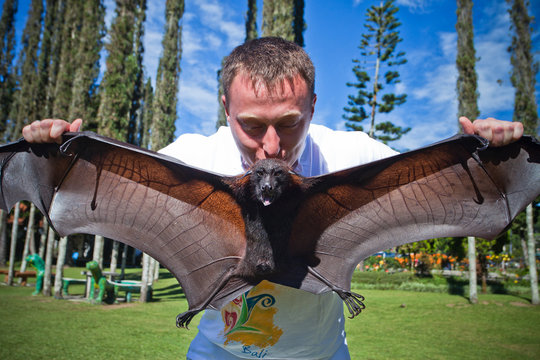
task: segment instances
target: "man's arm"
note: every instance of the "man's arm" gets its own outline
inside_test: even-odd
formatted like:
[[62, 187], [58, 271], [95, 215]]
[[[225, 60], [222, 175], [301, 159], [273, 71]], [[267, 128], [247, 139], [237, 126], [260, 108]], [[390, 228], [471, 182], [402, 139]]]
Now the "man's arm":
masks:
[[[463, 132], [467, 134], [476, 134], [489, 140], [491, 146], [502, 146], [518, 140], [523, 134], [523, 123], [498, 120], [492, 118], [482, 119], [478, 119], [472, 122], [466, 117], [460, 117], [459, 121], [463, 129]], [[63, 120], [55, 119], [46, 119], [39, 121], [35, 121], [31, 124], [23, 127], [23, 137], [29, 142], [55, 142], [60, 143], [62, 133], [69, 131], [79, 131], [82, 123], [82, 119], [77, 119], [70, 123]]]
[[28, 142], [43, 143], [61, 142], [61, 137], [64, 132], [72, 132], [79, 131], [82, 124], [82, 119], [76, 119], [71, 123], [58, 119], [46, 119], [39, 121], [35, 121], [23, 128], [22, 132], [23, 136]]

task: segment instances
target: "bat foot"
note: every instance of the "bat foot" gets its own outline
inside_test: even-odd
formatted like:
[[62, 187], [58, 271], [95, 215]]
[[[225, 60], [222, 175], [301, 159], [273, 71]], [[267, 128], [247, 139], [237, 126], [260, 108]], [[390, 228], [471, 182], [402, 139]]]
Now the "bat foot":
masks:
[[345, 303], [351, 315], [349, 318], [351, 319], [360, 314], [363, 309], [365, 309], [364, 298], [362, 295], [352, 292], [336, 286], [322, 275], [312, 268], [308, 266], [308, 271], [318, 279], [328, 286], [331, 289], [338, 294]]
[[200, 312], [200, 310], [191, 310], [178, 315], [176, 319], [176, 323], [177, 327], [181, 328], [185, 328], [189, 330], [188, 326], [191, 321], [196, 314]]
[[365, 298], [361, 295], [353, 292], [341, 290], [335, 290], [342, 299], [346, 305], [351, 315], [349, 318], [351, 319], [360, 314], [363, 309], [365, 309], [365, 305], [363, 302]]

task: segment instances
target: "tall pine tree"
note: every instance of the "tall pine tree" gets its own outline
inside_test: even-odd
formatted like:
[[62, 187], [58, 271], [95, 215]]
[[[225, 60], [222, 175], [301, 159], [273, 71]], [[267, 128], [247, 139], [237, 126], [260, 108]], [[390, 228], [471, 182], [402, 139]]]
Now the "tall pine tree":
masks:
[[13, 103], [16, 84], [16, 77], [14, 73], [13, 61], [15, 56], [15, 28], [14, 24], [17, 7], [17, 0], [6, 0], [3, 5], [2, 14], [0, 20], [0, 141], [4, 142], [9, 139], [3, 138], [5, 133], [12, 103]]
[[165, 33], [162, 42], [163, 52], [159, 62], [156, 80], [156, 87], [153, 102], [153, 116], [151, 128], [150, 148], [156, 150], [162, 148], [172, 142], [174, 138], [176, 115], [177, 96], [180, 71], [180, 62], [182, 51], [181, 38], [182, 28], [180, 23], [184, 10], [184, 0], [167, 0], [166, 5], [166, 16]]
[[53, 113], [55, 98], [56, 86], [64, 41], [63, 42], [64, 28], [64, 20], [67, 5], [65, 0], [47, 0], [44, 34], [42, 42], [42, 48], [46, 49], [50, 48], [50, 52], [47, 55], [47, 50], [41, 52], [40, 57], [40, 62], [47, 64], [48, 68], [47, 72], [40, 75], [40, 87], [45, 90], [44, 100], [39, 104], [43, 110], [46, 117], [53, 117]]
[[479, 95], [477, 89], [477, 74], [475, 69], [476, 59], [473, 30], [472, 15], [472, 1], [468, 0], [457, 0], [457, 21], [456, 26], [457, 36], [457, 54], [456, 63], [458, 71], [457, 87], [458, 105], [458, 115], [467, 117], [472, 120], [476, 119], [479, 114], [477, 102]]
[[267, 0], [263, 2], [262, 21], [262, 37], [271, 36], [278, 36], [290, 41], [294, 41], [294, 33], [292, 25], [294, 19], [293, 6], [293, 0]]
[[105, 34], [105, 10], [102, 0], [88, 0], [84, 2], [82, 23], [80, 33], [80, 39], [77, 45], [76, 56], [73, 60], [77, 64], [74, 74], [68, 118], [71, 119], [81, 118], [86, 119], [86, 128], [89, 130], [96, 130], [92, 124], [97, 112], [97, 79], [99, 75], [100, 67], [99, 69], [100, 52], [102, 48], [102, 40]]
[[19, 55], [18, 62], [19, 88], [16, 98], [16, 118], [15, 127], [11, 137], [13, 141], [19, 137], [23, 126], [29, 122], [37, 118], [38, 65], [38, 57], [42, 23], [43, 17], [43, 5], [42, 0], [33, 0], [31, 4], [27, 21], [22, 36], [22, 48]]
[[[181, 34], [182, 32], [181, 21], [184, 11], [184, 0], [167, 0], [165, 15], [166, 20], [165, 27], [165, 33], [162, 40], [163, 52], [159, 62], [156, 80], [156, 90], [152, 102], [152, 119], [150, 133], [150, 148], [156, 150], [161, 148], [173, 141], [175, 129], [177, 97], [179, 77], [180, 75], [180, 63], [182, 51]], [[148, 285], [152, 284], [155, 272], [158, 268], [159, 264], [145, 253], [143, 256], [143, 273], [140, 299], [143, 303], [148, 299]]]
[[[250, 40], [258, 38], [257, 23], [256, 21], [257, 17], [257, 4], [256, 0], [247, 0], [247, 9], [245, 19], [245, 40], [246, 42]], [[227, 122], [225, 110], [222, 101], [222, 97], [224, 93], [222, 84], [221, 79], [221, 71], [222, 67], [217, 72], [218, 94], [218, 119], [216, 123], [216, 129], [222, 126], [227, 126]], [[222, 66], [223, 64], [224, 58], [222, 61]]]
[[513, 120], [523, 122], [525, 134], [538, 134], [538, 110], [535, 95], [536, 75], [539, 69], [539, 63], [534, 61], [531, 40], [531, 33], [533, 29], [531, 25], [533, 18], [528, 13], [529, 1], [518, 0], [514, 0], [509, 11], [512, 20], [512, 24], [511, 28], [514, 32], [511, 45], [508, 50], [511, 54], [511, 59], [512, 69], [511, 80], [512, 84], [515, 88], [515, 95]]
[[138, 62], [133, 50], [135, 27], [138, 3], [130, 0], [116, 0], [116, 16], [109, 32], [109, 41], [105, 46], [108, 53], [106, 64], [106, 70], [100, 87], [101, 99], [98, 113], [99, 131], [103, 135], [124, 141], [128, 140], [128, 133], [133, 96], [137, 79], [138, 67]]
[[[530, 5], [528, 1], [518, 0], [513, 0], [509, 13], [512, 21], [511, 29], [515, 32], [510, 47], [512, 70], [511, 81], [515, 89], [514, 108], [513, 120], [523, 122], [525, 133], [536, 135], [538, 132], [538, 110], [535, 96], [536, 74], [538, 73], [539, 65], [534, 59], [532, 51], [531, 40], [531, 34], [532, 30], [531, 23], [533, 19], [528, 13], [528, 9]], [[538, 288], [538, 277], [536, 265], [536, 244], [533, 226], [534, 221], [533, 216], [533, 207], [531, 203], [526, 210], [527, 238], [527, 251], [523, 252], [528, 254], [527, 263], [528, 263], [531, 288], [531, 293], [532, 303], [536, 305], [540, 304], [540, 300]]]
[[303, 33], [306, 27], [304, 19], [304, 0], [266, 0], [263, 2], [262, 21], [262, 36], [277, 36], [296, 43], [301, 46], [304, 46]]
[[51, 71], [53, 55], [52, 55], [55, 37], [58, 25], [61, 22], [56, 18], [58, 8], [59, 0], [46, 0], [46, 6], [45, 17], [38, 64], [38, 93], [36, 98], [38, 111], [37, 116], [38, 119], [47, 118], [51, 115], [47, 112], [51, 109], [47, 107], [48, 88], [54, 86], [53, 82], [56, 78], [54, 75], [52, 80], [51, 77], [52, 73]]
[[245, 29], [246, 33], [245, 40], [246, 41], [258, 38], [257, 21], [256, 23], [257, 15], [257, 0], [248, 0], [247, 3], [248, 8], [246, 12], [246, 16]]
[[294, 42], [300, 46], [304, 47], [305, 46], [303, 34], [307, 27], [306, 23], [304, 20], [304, 16], [305, 0], [294, 0], [294, 15], [293, 22]]
[[154, 91], [151, 83], [151, 79], [147, 78], [144, 88], [143, 93], [143, 98], [141, 110], [141, 119], [138, 123], [138, 128], [137, 130], [139, 141], [138, 145], [147, 149], [149, 145], [149, 132], [153, 116], [153, 99]]
[[52, 111], [48, 116], [63, 119], [69, 119], [69, 109], [71, 104], [73, 84], [76, 68], [76, 58], [78, 50], [83, 18], [84, 2], [73, 0], [65, 0], [65, 3], [59, 3], [58, 16], [58, 21], [64, 26], [55, 33], [57, 40], [54, 44], [61, 43], [60, 56], [53, 64], [51, 80], [55, 75], [56, 77], [53, 96], [49, 98], [52, 103]]
[[[134, 141], [134, 126], [132, 126], [133, 104], [139, 101], [136, 91], [142, 70], [142, 45], [141, 38], [146, 6], [146, 1], [116, 0], [115, 16], [109, 32], [109, 41], [105, 46], [108, 54], [106, 62], [106, 70], [100, 88], [100, 102], [97, 115], [98, 127], [98, 132], [103, 135], [123, 141]], [[104, 238], [100, 236], [95, 236], [93, 259], [101, 265], [103, 261]], [[119, 243], [113, 242], [113, 257], [111, 261], [112, 267], [116, 266], [116, 257]]]
[[[406, 100], [406, 94], [397, 95], [389, 92], [383, 93], [384, 87], [380, 82], [382, 77], [381, 73], [386, 69], [384, 76], [386, 85], [392, 86], [400, 82], [399, 74], [393, 66], [404, 65], [406, 61], [404, 52], [396, 52], [396, 47], [402, 40], [399, 35], [398, 28], [401, 24], [395, 16], [399, 9], [394, 4], [394, 0], [387, 0], [379, 5], [374, 5], [367, 9], [365, 27], [367, 32], [363, 34], [360, 47], [362, 59], [353, 59], [353, 71], [358, 82], [352, 83], [347, 83], [347, 86], [357, 89], [357, 94], [348, 96], [348, 107], [344, 108], [346, 114], [342, 117], [347, 120], [346, 125], [350, 130], [363, 131], [363, 126], [359, 124], [366, 119], [370, 118], [369, 136], [386, 143], [400, 139], [411, 128], [401, 128], [388, 121], [375, 124], [376, 113], [389, 113], [397, 106], [403, 104]], [[374, 63], [374, 67], [368, 65]]]
[[[456, 25], [457, 35], [457, 53], [456, 64], [458, 71], [458, 76], [456, 89], [458, 98], [458, 112], [459, 116], [465, 116], [470, 119], [476, 119], [479, 114], [477, 102], [478, 97], [477, 86], [477, 76], [475, 68], [476, 59], [475, 54], [473, 29], [472, 14], [472, 0], [457, 0], [457, 21]], [[477, 289], [476, 258], [476, 239], [468, 236], [469, 281], [469, 301], [474, 304], [478, 302]]]
[[142, 135], [140, 132], [144, 126], [142, 124], [143, 107], [145, 87], [144, 78], [143, 58], [144, 52], [144, 45], [142, 40], [144, 35], [144, 23], [146, 19], [146, 0], [138, 0], [139, 4], [136, 14], [135, 23], [133, 49], [133, 55], [137, 62], [137, 70], [135, 76], [135, 85], [132, 98], [131, 107], [129, 114], [129, 126], [127, 143], [140, 145], [142, 141]]

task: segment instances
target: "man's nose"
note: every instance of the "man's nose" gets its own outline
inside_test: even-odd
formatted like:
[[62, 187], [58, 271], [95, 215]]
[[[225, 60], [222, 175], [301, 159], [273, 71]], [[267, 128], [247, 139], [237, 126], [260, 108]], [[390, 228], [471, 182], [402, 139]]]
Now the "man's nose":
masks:
[[265, 134], [263, 138], [263, 149], [268, 158], [278, 157], [280, 150], [280, 139], [279, 135], [276, 130], [273, 126], [269, 126], [267, 129]]

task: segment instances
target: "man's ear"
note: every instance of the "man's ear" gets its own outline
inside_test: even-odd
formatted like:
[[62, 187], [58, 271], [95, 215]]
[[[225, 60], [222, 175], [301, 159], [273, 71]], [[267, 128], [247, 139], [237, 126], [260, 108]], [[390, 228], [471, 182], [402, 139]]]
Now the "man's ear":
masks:
[[229, 116], [227, 104], [225, 95], [222, 95], [221, 99], [224, 109], [227, 119], [227, 122]]
[[316, 101], [317, 101], [317, 96], [314, 92], [313, 97], [311, 108], [311, 118], [312, 118], [314, 113]]

